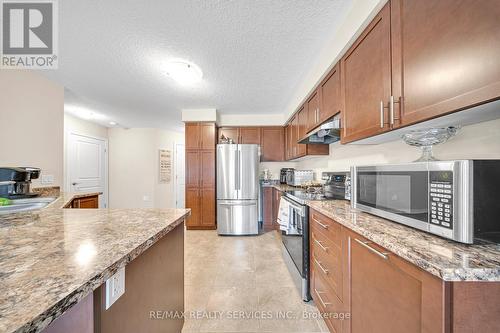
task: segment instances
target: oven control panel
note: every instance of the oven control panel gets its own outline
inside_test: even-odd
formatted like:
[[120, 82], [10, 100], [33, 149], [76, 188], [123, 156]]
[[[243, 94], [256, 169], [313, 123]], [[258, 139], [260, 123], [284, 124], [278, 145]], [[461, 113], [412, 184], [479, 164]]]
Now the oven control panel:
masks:
[[431, 224], [436, 225], [450, 229], [453, 229], [453, 171], [430, 171], [429, 198], [430, 215], [429, 220]]

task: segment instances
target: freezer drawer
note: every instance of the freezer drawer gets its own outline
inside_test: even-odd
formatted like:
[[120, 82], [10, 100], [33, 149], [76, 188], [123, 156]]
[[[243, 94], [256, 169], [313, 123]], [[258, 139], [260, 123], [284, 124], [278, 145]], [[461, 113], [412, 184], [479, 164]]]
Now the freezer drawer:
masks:
[[218, 234], [223, 235], [253, 235], [258, 234], [258, 213], [257, 200], [217, 200], [217, 222]]

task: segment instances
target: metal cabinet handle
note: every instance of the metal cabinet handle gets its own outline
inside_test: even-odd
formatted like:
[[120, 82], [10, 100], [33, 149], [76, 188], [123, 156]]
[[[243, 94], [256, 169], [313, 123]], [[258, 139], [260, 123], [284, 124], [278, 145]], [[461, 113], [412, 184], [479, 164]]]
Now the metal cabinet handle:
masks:
[[315, 258], [313, 258], [314, 261], [323, 272], [323, 273], [327, 275], [329, 274], [329, 270], [323, 267], [323, 265]]
[[395, 118], [394, 105], [395, 103], [400, 104], [401, 102], [400, 100], [396, 101], [394, 101], [394, 96], [391, 95], [390, 98], [389, 108], [390, 112], [390, 124], [394, 126], [395, 120], [399, 120], [399, 118]]
[[320, 292], [315, 288], [314, 290], [316, 293], [318, 297], [320, 302], [325, 309], [328, 305], [330, 305], [332, 304], [328, 302], [324, 302], [321, 296], [321, 294], [324, 294], [324, 292]]
[[384, 104], [382, 100], [380, 102], [380, 127], [383, 128], [384, 128]]
[[364, 241], [364, 242], [355, 238], [354, 240], [367, 249], [373, 253], [377, 255], [385, 260], [388, 260], [388, 253], [383, 253], [375, 249], [368, 245], [369, 244], [373, 243], [369, 241]]
[[323, 250], [326, 252], [328, 251], [328, 247], [323, 246], [322, 244], [323, 243], [317, 240], [318, 239], [313, 238], [315, 243]]
[[318, 221], [317, 219], [313, 218], [312, 218], [314, 222], [315, 222], [325, 229], [328, 229], [328, 225], [326, 225]]

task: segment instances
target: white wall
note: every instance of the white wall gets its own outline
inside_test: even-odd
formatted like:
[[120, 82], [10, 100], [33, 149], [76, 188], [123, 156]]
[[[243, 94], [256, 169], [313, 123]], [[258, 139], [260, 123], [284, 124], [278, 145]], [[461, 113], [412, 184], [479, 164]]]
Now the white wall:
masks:
[[249, 115], [245, 114], [219, 114], [217, 122], [218, 126], [281, 126], [284, 124], [285, 120], [284, 114], [253, 114]]
[[[171, 131], [156, 129], [128, 129], [112, 128], [108, 130], [109, 146], [109, 208], [116, 208], [170, 208], [175, 207], [175, 178], [174, 143], [184, 143], [184, 134]], [[159, 149], [172, 149], [172, 178], [170, 184], [160, 184], [158, 180], [159, 176], [158, 162], [159, 158]]]
[[[410, 162], [419, 158], [421, 154], [421, 149], [407, 145], [401, 140], [377, 145], [341, 145], [337, 143], [330, 145], [330, 152], [329, 156], [311, 158], [303, 161], [297, 162], [297, 169], [314, 169], [317, 181], [322, 171], [348, 171], [351, 165], [368, 165], [389, 163]], [[434, 147], [434, 156], [439, 159], [445, 160], [456, 159], [500, 159], [500, 119], [463, 127], [457, 135], [445, 143]]]
[[[0, 70], [0, 166], [27, 166], [40, 167], [43, 175], [54, 175], [54, 183], [48, 185], [63, 186], [63, 133], [64, 111], [64, 88], [57, 84], [47, 79], [35, 71], [9, 70]], [[33, 187], [40, 186], [40, 180], [34, 180]]]

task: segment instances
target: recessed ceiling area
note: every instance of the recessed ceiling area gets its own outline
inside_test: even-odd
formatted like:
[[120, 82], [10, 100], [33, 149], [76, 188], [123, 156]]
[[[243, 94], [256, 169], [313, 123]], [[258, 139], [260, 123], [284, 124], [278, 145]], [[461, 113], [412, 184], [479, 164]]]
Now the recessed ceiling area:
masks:
[[[284, 112], [303, 75], [314, 63], [318, 54], [338, 28], [352, 4], [352, 0], [330, 0], [298, 1], [284, 0], [262, 1], [236, 0], [131, 1], [116, 0], [98, 1], [64, 0], [59, 2], [59, 70], [43, 72], [46, 76], [64, 85], [66, 89], [65, 103], [68, 108], [98, 114], [100, 119], [90, 119], [107, 126], [111, 120], [124, 127], [152, 127], [178, 130], [181, 126], [181, 109], [214, 108], [223, 114], [279, 114]], [[173, 59], [183, 59], [198, 66], [203, 78], [194, 84], [182, 85], [171, 78], [166, 71], [167, 63]]]

